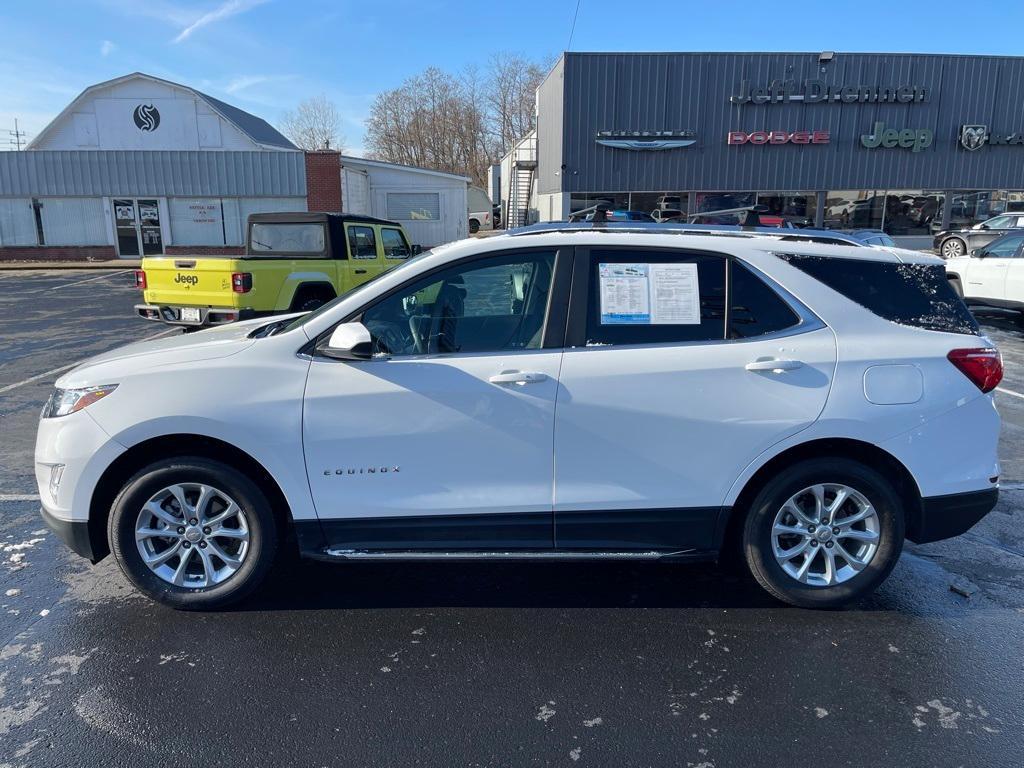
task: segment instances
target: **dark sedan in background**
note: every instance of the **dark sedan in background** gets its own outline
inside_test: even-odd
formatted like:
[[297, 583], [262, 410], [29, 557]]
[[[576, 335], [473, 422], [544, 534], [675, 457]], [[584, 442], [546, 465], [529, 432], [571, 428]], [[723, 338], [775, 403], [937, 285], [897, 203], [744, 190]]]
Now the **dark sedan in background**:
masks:
[[986, 245], [1004, 234], [1024, 227], [1024, 213], [1009, 213], [999, 215], [966, 229], [940, 231], [934, 236], [933, 247], [937, 253], [946, 259], [959, 257], [968, 254], [971, 250]]

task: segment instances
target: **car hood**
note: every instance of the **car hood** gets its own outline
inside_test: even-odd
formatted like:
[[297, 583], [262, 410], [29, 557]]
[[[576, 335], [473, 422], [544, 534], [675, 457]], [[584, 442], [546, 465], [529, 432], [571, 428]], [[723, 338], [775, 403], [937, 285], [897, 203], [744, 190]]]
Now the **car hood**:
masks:
[[56, 385], [61, 388], [89, 386], [112, 383], [125, 376], [151, 368], [225, 357], [237, 353], [257, 342], [248, 335], [255, 329], [268, 322], [266, 317], [212, 328], [189, 334], [180, 333], [130, 344], [89, 358], [58, 379]]

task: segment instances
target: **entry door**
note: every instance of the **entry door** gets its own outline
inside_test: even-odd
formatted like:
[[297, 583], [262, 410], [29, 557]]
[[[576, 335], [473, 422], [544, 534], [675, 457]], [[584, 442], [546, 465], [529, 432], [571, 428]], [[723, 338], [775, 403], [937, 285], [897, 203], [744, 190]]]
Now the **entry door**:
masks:
[[1024, 243], [1024, 233], [1007, 236], [995, 243], [980, 248], [978, 252], [985, 255], [971, 257], [967, 270], [965, 292], [965, 296], [987, 299], [1003, 300], [1007, 297], [1006, 288], [1008, 271], [1013, 264], [1018, 261], [1016, 257]]
[[142, 255], [154, 255], [163, 253], [159, 208], [159, 201], [155, 199], [113, 199], [113, 210], [118, 254], [122, 257], [138, 257]]
[[474, 260], [420, 279], [362, 311], [361, 320], [371, 333], [378, 356], [369, 361], [343, 362], [314, 355], [305, 392], [303, 424], [305, 459], [318, 515], [333, 547], [357, 549], [515, 549], [552, 547], [552, 440], [562, 338], [557, 317], [547, 315], [556, 255], [553, 251], [522, 251]]
[[724, 500], [741, 471], [766, 448], [812, 424], [823, 409], [837, 358], [833, 333], [794, 302], [793, 308], [753, 271], [724, 257], [682, 251], [597, 249], [577, 256], [567, 349], [563, 358], [555, 432], [555, 541], [557, 549], [666, 550], [711, 549]]

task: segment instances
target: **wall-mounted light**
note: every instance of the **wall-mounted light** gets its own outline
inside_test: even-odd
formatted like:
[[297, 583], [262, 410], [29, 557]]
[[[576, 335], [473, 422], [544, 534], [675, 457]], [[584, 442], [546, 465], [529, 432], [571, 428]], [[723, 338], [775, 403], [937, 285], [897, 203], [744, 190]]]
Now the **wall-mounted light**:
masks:
[[824, 64], [832, 61], [835, 56], [835, 51], [824, 51], [819, 54], [819, 63]]

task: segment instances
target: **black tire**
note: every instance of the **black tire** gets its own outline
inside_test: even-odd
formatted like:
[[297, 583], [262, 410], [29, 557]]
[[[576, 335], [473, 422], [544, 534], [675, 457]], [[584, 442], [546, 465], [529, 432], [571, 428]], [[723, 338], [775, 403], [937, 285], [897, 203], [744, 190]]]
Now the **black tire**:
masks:
[[[746, 561], [754, 578], [775, 598], [799, 607], [827, 609], [840, 607], [867, 595], [886, 579], [897, 561], [902, 550], [905, 532], [904, 511], [898, 495], [888, 480], [874, 469], [853, 460], [835, 457], [806, 460], [787, 467], [763, 487], [754, 500], [744, 524], [743, 549]], [[773, 555], [772, 530], [776, 515], [787, 501], [802, 490], [821, 483], [837, 483], [846, 485], [862, 494], [873, 506], [878, 516], [878, 544], [874, 555], [863, 569], [847, 580], [831, 586], [817, 586], [803, 583], [785, 571]]]
[[939, 255], [945, 259], [961, 257], [966, 254], [966, 243], [961, 239], [957, 237], [949, 237], [940, 244]]
[[[231, 466], [207, 458], [182, 456], [155, 463], [143, 469], [130, 479], [115, 499], [108, 522], [108, 538], [111, 551], [121, 569], [134, 586], [153, 600], [180, 610], [210, 610], [221, 609], [239, 601], [248, 595], [263, 581], [276, 557], [279, 537], [275, 520], [268, 501], [255, 483]], [[176, 586], [162, 579], [144, 563], [135, 539], [135, 526], [144, 504], [163, 489], [178, 483], [199, 483], [212, 486], [229, 495], [245, 513], [249, 537], [248, 546], [240, 566], [221, 583], [207, 587]]]
[[289, 309], [290, 312], [309, 312], [317, 309], [335, 297], [327, 292], [327, 290], [314, 288], [300, 288], [297, 292], [293, 300]]
[[950, 278], [948, 282], [956, 295], [962, 299], [964, 295], [962, 286], [961, 282], [959, 278]]
[[480, 225], [478, 221], [472, 218], [469, 222], [469, 234], [476, 234], [480, 229]]

